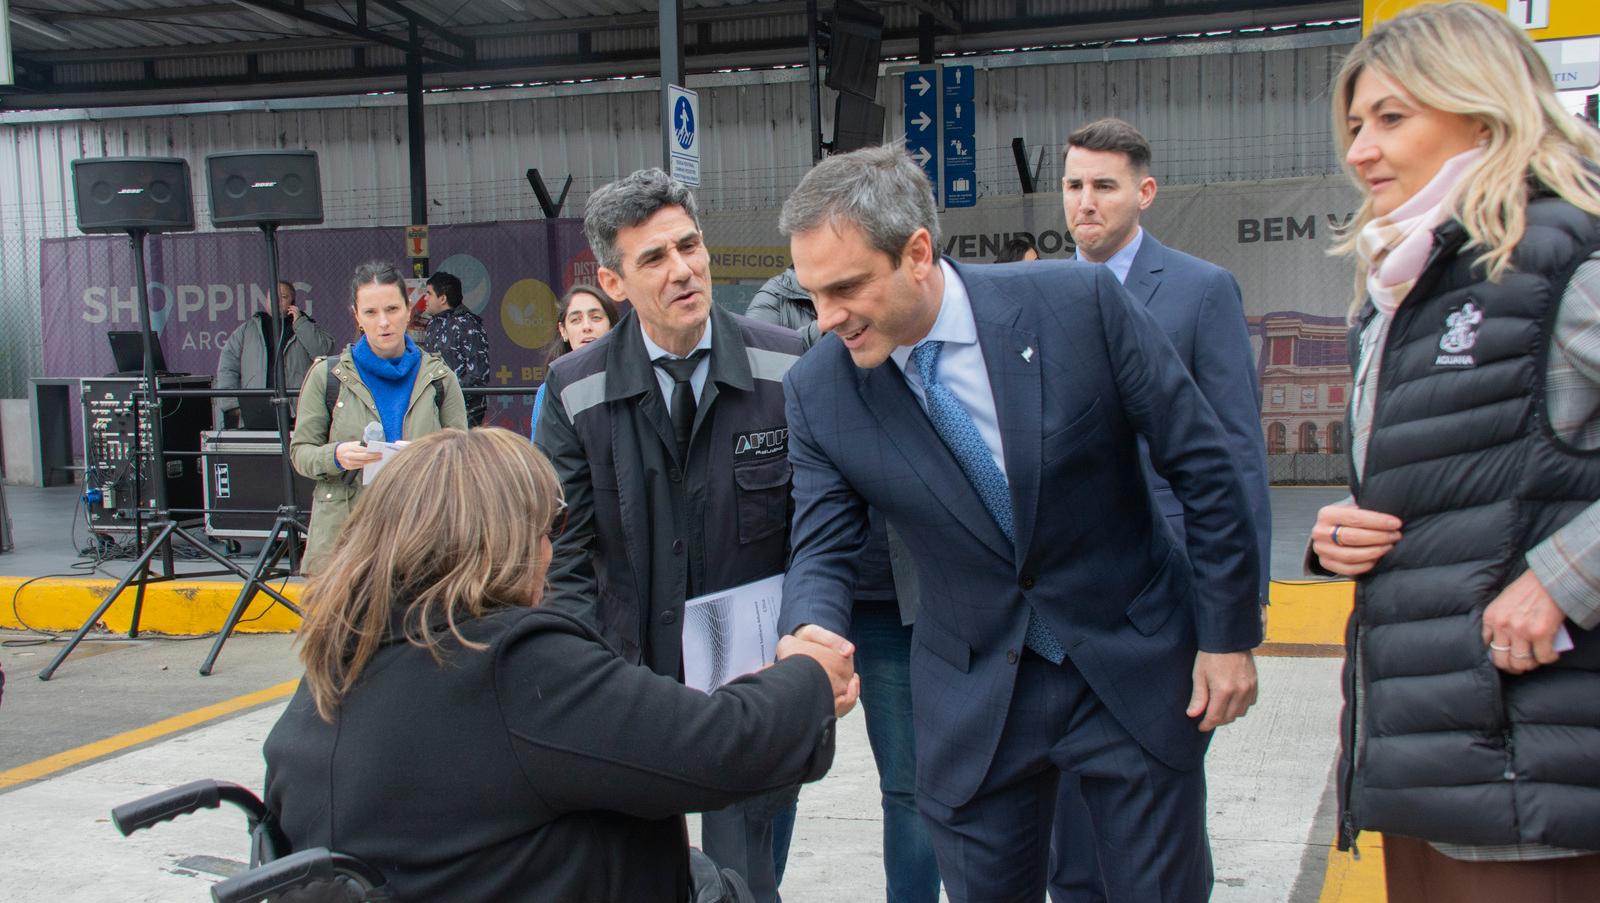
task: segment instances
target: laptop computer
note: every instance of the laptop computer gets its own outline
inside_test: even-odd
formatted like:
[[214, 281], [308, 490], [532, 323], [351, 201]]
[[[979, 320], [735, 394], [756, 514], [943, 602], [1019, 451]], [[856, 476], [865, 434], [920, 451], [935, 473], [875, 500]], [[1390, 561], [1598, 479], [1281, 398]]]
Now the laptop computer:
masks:
[[[107, 333], [108, 339], [118, 375], [141, 375], [143, 371], [143, 344], [142, 335], [139, 330], [112, 330]], [[159, 337], [152, 336], [153, 369], [156, 374], [169, 374]]]

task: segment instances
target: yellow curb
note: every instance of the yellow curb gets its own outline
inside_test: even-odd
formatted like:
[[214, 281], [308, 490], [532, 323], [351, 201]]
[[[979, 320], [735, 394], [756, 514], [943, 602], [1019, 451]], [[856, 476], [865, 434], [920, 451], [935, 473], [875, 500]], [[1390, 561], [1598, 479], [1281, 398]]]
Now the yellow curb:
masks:
[[1273, 581], [1270, 588], [1271, 605], [1269, 609], [1266, 642], [1271, 644], [1343, 647], [1346, 622], [1353, 607], [1354, 584], [1349, 581], [1290, 582]]
[[1384, 878], [1384, 860], [1380, 833], [1368, 832], [1362, 835], [1359, 843], [1363, 855], [1358, 862], [1348, 853], [1341, 853], [1335, 848], [1330, 848], [1327, 869], [1318, 903], [1384, 903], [1387, 899]]
[[[1305, 582], [1273, 582], [1266, 642], [1277, 646], [1342, 646], [1345, 624], [1353, 604], [1353, 584], [1347, 581]], [[0, 576], [0, 628], [68, 631], [76, 629], [116, 584], [110, 579], [51, 578], [34, 581], [17, 594], [27, 578]], [[218, 631], [242, 584], [237, 581], [171, 581], [147, 586], [140, 630], [172, 635], [196, 635]], [[237, 630], [256, 633], [293, 632], [300, 620], [280, 606], [269, 605], [270, 597], [257, 593]], [[134, 592], [130, 587], [107, 612], [103, 621], [108, 630], [126, 632], [131, 620]], [[296, 582], [272, 584], [297, 603], [304, 585]]]
[[[111, 579], [48, 578], [33, 581], [20, 577], [0, 577], [0, 628], [62, 632], [76, 630], [117, 584]], [[244, 582], [188, 580], [156, 583], [146, 586], [139, 630], [171, 635], [200, 635], [219, 631]], [[236, 630], [253, 634], [291, 632], [299, 627], [299, 618], [277, 604], [266, 594], [257, 592]], [[131, 622], [136, 588], [129, 586], [105, 614], [102, 623], [109, 631], [126, 632]], [[298, 602], [303, 585], [280, 580], [270, 584], [292, 602]]]
[[286, 697], [294, 692], [300, 682], [296, 679], [158, 721], [152, 724], [97, 741], [20, 766], [0, 772], [0, 791], [21, 783], [35, 780], [88, 761], [195, 726], [214, 719]]

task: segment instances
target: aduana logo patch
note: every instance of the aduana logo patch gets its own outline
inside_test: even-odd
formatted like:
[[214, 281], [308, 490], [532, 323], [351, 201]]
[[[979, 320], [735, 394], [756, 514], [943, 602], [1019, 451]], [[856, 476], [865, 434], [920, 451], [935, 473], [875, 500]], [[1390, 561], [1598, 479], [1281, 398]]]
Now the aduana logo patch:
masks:
[[734, 462], [766, 459], [776, 455], [784, 455], [787, 451], [788, 428], [779, 427], [736, 434], [734, 438]]

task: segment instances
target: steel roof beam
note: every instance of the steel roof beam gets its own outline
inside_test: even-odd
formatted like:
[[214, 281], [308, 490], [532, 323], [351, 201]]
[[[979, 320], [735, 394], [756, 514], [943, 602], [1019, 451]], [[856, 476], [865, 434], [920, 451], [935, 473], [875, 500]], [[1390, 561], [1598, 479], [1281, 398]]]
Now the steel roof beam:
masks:
[[931, 18], [946, 30], [953, 33], [960, 33], [962, 29], [962, 11], [960, 7], [960, 0], [904, 0], [905, 5]]
[[[414, 49], [407, 38], [313, 11], [301, 4], [276, 0], [239, 0], [244, 4], [270, 10], [304, 22], [370, 42], [409, 52], [414, 50], [422, 55], [453, 66], [465, 66], [474, 63], [475, 51], [473, 42], [447, 31], [437, 36], [458, 48], [463, 52], [452, 52], [422, 44]], [[387, 6], [383, 0], [372, 0]]]

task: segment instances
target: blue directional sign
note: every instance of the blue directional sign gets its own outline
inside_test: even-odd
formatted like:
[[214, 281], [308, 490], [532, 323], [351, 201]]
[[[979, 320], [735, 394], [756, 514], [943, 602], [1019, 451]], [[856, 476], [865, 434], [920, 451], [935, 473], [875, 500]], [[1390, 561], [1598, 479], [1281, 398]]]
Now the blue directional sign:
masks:
[[937, 192], [940, 183], [939, 172], [939, 71], [933, 68], [908, 70], [904, 75], [904, 133], [906, 137], [906, 151], [923, 169]]
[[975, 119], [974, 107], [973, 66], [967, 65], [944, 68], [942, 84], [942, 127], [941, 152], [943, 159], [943, 199], [945, 207], [972, 207], [976, 201]]

